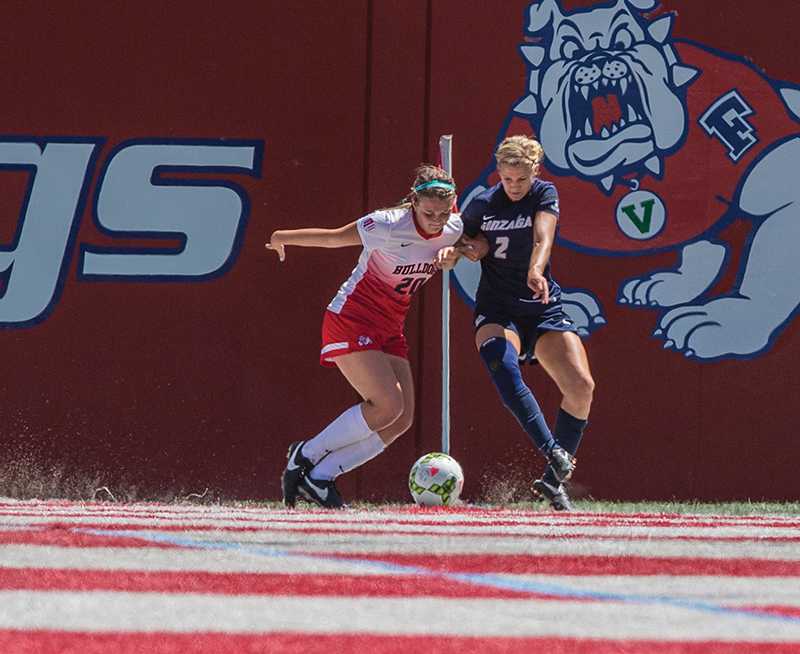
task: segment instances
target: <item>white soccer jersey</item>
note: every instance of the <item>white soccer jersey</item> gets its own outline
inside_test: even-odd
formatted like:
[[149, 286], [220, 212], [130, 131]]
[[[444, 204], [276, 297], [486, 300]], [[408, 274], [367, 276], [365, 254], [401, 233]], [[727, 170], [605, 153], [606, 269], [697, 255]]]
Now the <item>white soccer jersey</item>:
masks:
[[462, 234], [463, 226], [460, 216], [452, 213], [439, 234], [431, 236], [424, 233], [418, 226], [410, 208], [399, 208], [373, 212], [357, 221], [357, 228], [364, 247], [357, 264], [350, 276], [342, 285], [328, 306], [328, 310], [364, 321], [401, 329], [413, 295], [436, 271], [432, 260], [439, 249], [455, 244]]

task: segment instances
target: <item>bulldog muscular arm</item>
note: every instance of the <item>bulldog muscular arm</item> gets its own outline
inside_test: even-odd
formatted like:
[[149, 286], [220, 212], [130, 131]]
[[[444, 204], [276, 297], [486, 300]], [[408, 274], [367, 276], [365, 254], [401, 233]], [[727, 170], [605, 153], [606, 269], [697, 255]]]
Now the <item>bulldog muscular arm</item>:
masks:
[[557, 216], [547, 211], [538, 211], [535, 216], [533, 224], [533, 248], [528, 271], [527, 282], [528, 286], [532, 291], [534, 297], [540, 299], [543, 304], [548, 304], [550, 300], [548, 282], [544, 275], [544, 271], [550, 259], [552, 247], [554, 241], [557, 222]]

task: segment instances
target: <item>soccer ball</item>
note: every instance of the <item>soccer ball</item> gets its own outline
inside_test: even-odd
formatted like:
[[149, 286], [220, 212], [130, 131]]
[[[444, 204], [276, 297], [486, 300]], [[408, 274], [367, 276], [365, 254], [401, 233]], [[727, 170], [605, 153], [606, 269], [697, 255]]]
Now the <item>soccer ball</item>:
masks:
[[409, 488], [414, 501], [420, 506], [432, 506], [451, 505], [457, 502], [463, 487], [464, 479], [463, 471], [459, 463], [447, 454], [434, 452], [423, 456], [414, 463], [409, 474]]

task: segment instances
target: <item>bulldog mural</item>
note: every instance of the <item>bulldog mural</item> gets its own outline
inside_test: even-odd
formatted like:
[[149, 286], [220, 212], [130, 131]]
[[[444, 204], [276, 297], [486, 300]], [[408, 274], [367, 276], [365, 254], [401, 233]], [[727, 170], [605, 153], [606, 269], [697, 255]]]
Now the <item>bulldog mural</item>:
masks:
[[[657, 0], [621, 0], [599, 3], [588, 9], [565, 12], [558, 0], [533, 2], [526, 14], [529, 41], [519, 48], [529, 68], [528, 93], [516, 103], [500, 136], [521, 131], [536, 134], [545, 149], [545, 174], [555, 182], [569, 213], [560, 228], [559, 243], [596, 256], [632, 256], [674, 250], [677, 264], [671, 269], [647, 271], [622, 283], [616, 299], [620, 304], [661, 310], [653, 333], [668, 346], [700, 360], [754, 356], [767, 350], [778, 333], [791, 319], [800, 302], [800, 277], [795, 253], [800, 243], [800, 126], [800, 90], [791, 85], [773, 82], [741, 58], [723, 55], [701, 45], [672, 38], [673, 14], [650, 20], [642, 13], [655, 9]], [[752, 225], [732, 290], [721, 295], [708, 292], [724, 272], [730, 247], [719, 234], [733, 219], [747, 218]], [[584, 335], [606, 322], [599, 300], [589, 291], [573, 290], [564, 293], [564, 305]], [[457, 284], [473, 299], [480, 268], [464, 260], [455, 269]], [[462, 202], [462, 206], [488, 185], [494, 165], [489, 165]]]

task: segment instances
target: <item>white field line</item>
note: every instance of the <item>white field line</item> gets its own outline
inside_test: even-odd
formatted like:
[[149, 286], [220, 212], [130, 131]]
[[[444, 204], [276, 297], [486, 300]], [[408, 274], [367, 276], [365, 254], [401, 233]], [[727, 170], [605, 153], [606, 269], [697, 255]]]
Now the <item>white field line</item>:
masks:
[[[700, 640], [784, 642], [800, 643], [800, 620], [763, 619], [736, 612], [708, 610], [657, 603], [603, 602], [564, 602], [517, 600], [416, 598], [412, 603], [405, 598], [235, 597], [210, 595], [138, 593], [1, 591], [0, 596], [0, 624], [1, 628], [82, 631], [157, 631], [180, 632], [207, 631], [249, 633], [273, 632], [407, 634], [442, 634], [484, 636], [540, 636], [606, 638], [648, 638], [673, 641]], [[565, 616], [581, 616], [566, 621]]]
[[174, 527], [220, 529], [256, 529], [273, 532], [348, 530], [368, 532], [397, 532], [431, 534], [460, 534], [537, 535], [558, 536], [583, 535], [599, 537], [631, 537], [664, 538], [684, 537], [768, 539], [787, 538], [798, 539], [796, 545], [800, 548], [800, 528], [756, 527], [740, 526], [694, 527], [610, 526], [535, 524], [494, 525], [477, 523], [457, 525], [371, 522], [349, 523], [317, 521], [313, 522], [274, 520], [186, 519], [165, 518], [160, 519], [132, 516], [117, 517], [77, 515], [69, 517], [56, 518], [45, 516], [5, 516], [0, 519], [0, 529], [57, 523], [71, 525], [125, 525], [157, 528]]
[[[680, 558], [800, 560], [800, 548], [794, 543], [724, 542], [642, 540], [599, 540], [574, 538], [560, 539], [447, 536], [366, 534], [357, 536], [342, 534], [237, 534], [235, 539], [224, 533], [188, 532], [174, 535], [142, 532], [122, 532], [118, 535], [138, 536], [166, 542], [191, 542], [201, 547], [225, 550], [230, 557], [235, 553], [248, 557], [247, 550], [269, 551], [275, 555], [292, 554], [309, 554], [326, 555], [330, 553], [373, 554], [518, 554], [535, 555], [637, 557], [676, 557]], [[180, 550], [144, 547], [124, 548], [85, 548], [6, 544], [0, 546], [0, 565], [17, 567], [22, 566], [74, 567], [68, 561], [98, 561], [98, 566], [122, 567], [113, 563], [120, 551], [131, 552], [129, 558], [151, 560], [154, 556], [167, 558], [181, 554]]]
[[61, 505], [40, 504], [26, 506], [0, 507], [0, 520], [10, 517], [41, 516], [69, 517], [74, 516], [104, 516], [108, 518], [135, 516], [157, 519], [194, 520], [199, 517], [211, 520], [250, 521], [278, 520], [290, 522], [357, 523], [382, 522], [436, 522], [440, 523], [461, 522], [490, 523], [494, 521], [518, 522], [525, 524], [590, 524], [595, 521], [615, 521], [621, 526], [641, 524], [647, 526], [655, 521], [666, 526], [691, 526], [695, 523], [713, 523], [723, 526], [762, 526], [764, 522], [783, 523], [788, 527], [800, 527], [800, 518], [788, 516], [734, 516], [690, 515], [682, 516], [653, 514], [649, 516], [637, 516], [621, 514], [588, 514], [582, 513], [560, 514], [506, 510], [484, 511], [480, 510], [413, 512], [396, 512], [380, 510], [332, 512], [316, 510], [246, 509], [217, 506], [196, 506], [79, 504]]
[[122, 571], [158, 571], [181, 572], [242, 573], [337, 574], [381, 575], [387, 573], [377, 567], [371, 568], [354, 561], [298, 555], [286, 556], [277, 551], [271, 556], [239, 550], [166, 549], [162, 548], [88, 548], [45, 546], [7, 545], [0, 547], [0, 568], [31, 568]]
[[571, 590], [578, 594], [584, 593], [591, 594], [603, 593], [612, 594], [662, 596], [673, 599], [692, 600], [722, 604], [726, 606], [766, 606], [775, 605], [800, 607], [800, 582], [797, 578], [775, 577], [686, 576], [657, 575], [628, 577], [624, 576], [590, 575], [556, 577], [549, 575], [513, 575], [501, 574], [497, 576], [513, 583], [523, 582], [540, 585], [556, 583], [562, 588]]
[[593, 537], [547, 538], [532, 536], [524, 537], [495, 535], [491, 536], [365, 533], [361, 534], [266, 532], [241, 532], [237, 534], [183, 531], [178, 534], [167, 534], [156, 532], [120, 532], [120, 534], [157, 539], [179, 538], [204, 543], [235, 543], [245, 546], [263, 545], [295, 552], [336, 553], [483, 554], [577, 555], [710, 558], [715, 559], [752, 558], [795, 561], [800, 559], [800, 546], [795, 542], [672, 540], [654, 539], [630, 540], [623, 538], [597, 539]]

